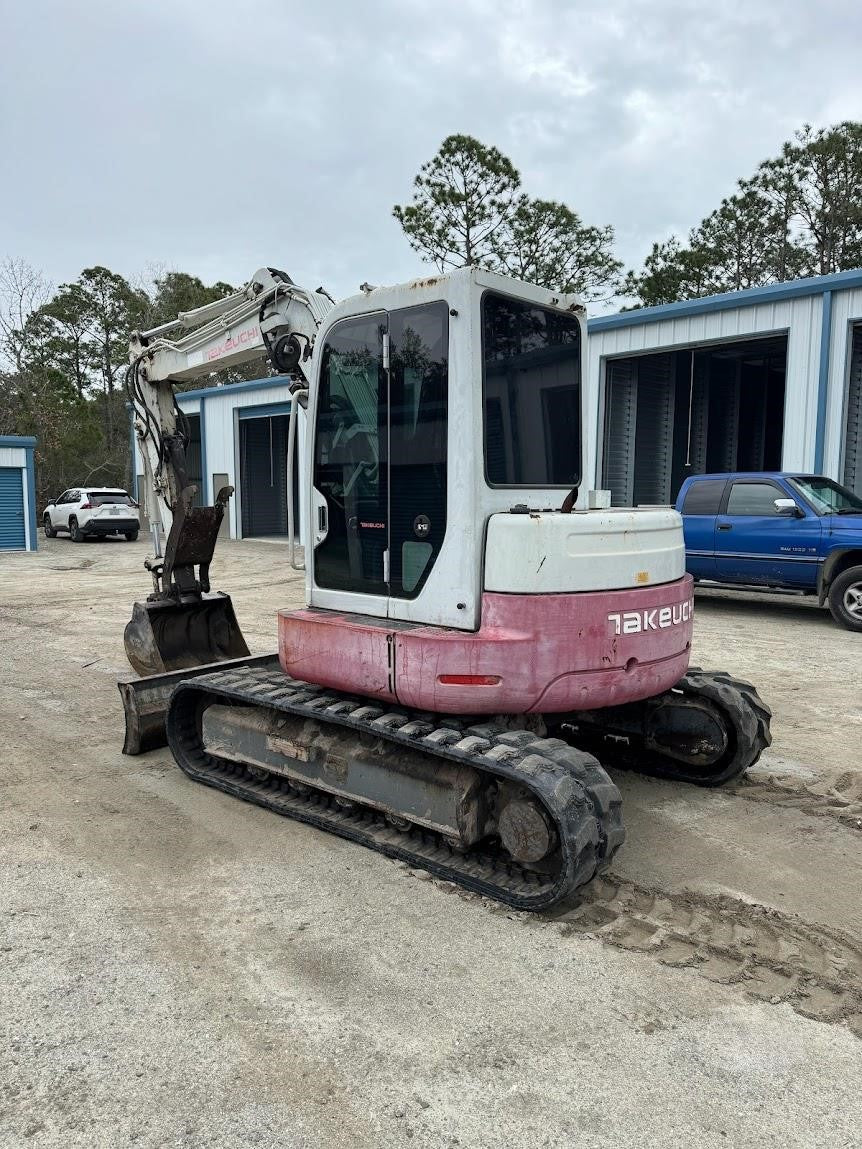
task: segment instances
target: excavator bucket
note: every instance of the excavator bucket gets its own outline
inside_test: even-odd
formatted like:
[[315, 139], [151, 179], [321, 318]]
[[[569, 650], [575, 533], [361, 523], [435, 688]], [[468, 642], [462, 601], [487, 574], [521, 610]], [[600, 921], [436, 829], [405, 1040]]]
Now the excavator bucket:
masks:
[[181, 603], [166, 600], [134, 604], [132, 616], [124, 631], [125, 650], [132, 667], [142, 676], [154, 675], [249, 656], [249, 651], [236, 617], [230, 596], [221, 593], [203, 594], [195, 602]]
[[193, 502], [197, 487], [185, 486], [174, 510], [163, 562], [146, 561], [161, 589], [144, 603], [136, 602], [124, 633], [126, 654], [133, 668], [143, 677], [246, 657], [249, 653], [229, 596], [219, 592], [210, 593], [209, 569], [225, 509], [233, 488], [229, 486], [220, 489], [214, 506], [194, 507]]

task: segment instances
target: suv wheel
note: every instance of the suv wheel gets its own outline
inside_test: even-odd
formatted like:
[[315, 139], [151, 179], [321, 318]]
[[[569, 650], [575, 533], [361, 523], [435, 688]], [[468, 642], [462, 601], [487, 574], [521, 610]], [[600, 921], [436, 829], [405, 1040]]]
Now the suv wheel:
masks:
[[81, 530], [76, 517], [72, 516], [69, 521], [69, 529], [72, 542], [80, 543], [84, 541], [85, 537], [83, 531]]
[[136, 529], [125, 532], [125, 537], [128, 541], [133, 542], [138, 539], [139, 531]]
[[835, 620], [841, 625], [850, 630], [862, 632], [862, 566], [855, 566], [840, 573], [831, 584], [828, 598], [830, 610]]
[[43, 520], [43, 525], [45, 537], [50, 539], [56, 537], [57, 531], [52, 525], [49, 514], [45, 514]]

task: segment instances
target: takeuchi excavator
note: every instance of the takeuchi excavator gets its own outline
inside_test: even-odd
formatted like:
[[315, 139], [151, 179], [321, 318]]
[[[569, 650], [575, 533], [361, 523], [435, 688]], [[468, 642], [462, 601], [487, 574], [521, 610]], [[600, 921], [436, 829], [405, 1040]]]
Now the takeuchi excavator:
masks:
[[[578, 298], [467, 267], [393, 287], [369, 287], [339, 304], [270, 267], [259, 270], [242, 291], [133, 338], [127, 380], [144, 471], [155, 553], [147, 561], [154, 588], [126, 628], [126, 653], [141, 677], [123, 681], [127, 753], [166, 739], [179, 766], [191, 779], [367, 846], [516, 907], [538, 911], [566, 898], [607, 866], [624, 841], [621, 794], [603, 767], [624, 767], [699, 785], [716, 786], [746, 771], [770, 742], [770, 712], [749, 683], [690, 668], [694, 589], [686, 571], [681, 519], [670, 507], [612, 508], [604, 492], [581, 491], [587, 322]], [[250, 656], [228, 595], [210, 591], [209, 568], [232, 487], [219, 490], [213, 506], [196, 506], [186, 467], [187, 431], [175, 400], [175, 384], [258, 358], [289, 379], [292, 396], [286, 470], [291, 485], [298, 433], [305, 435], [302, 522], [306, 607], [278, 612], [278, 657]]]

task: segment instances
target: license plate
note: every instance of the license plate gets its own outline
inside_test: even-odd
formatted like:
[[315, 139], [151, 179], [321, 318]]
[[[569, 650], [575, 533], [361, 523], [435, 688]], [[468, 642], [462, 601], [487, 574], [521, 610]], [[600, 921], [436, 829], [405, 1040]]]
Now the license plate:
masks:
[[115, 515], [119, 515], [120, 513], [120, 508], [116, 507], [112, 507], [111, 509], [110, 507], [110, 514]]

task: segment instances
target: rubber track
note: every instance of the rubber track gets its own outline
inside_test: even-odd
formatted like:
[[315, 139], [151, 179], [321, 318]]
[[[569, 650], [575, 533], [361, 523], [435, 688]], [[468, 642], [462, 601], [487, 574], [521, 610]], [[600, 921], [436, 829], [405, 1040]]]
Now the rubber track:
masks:
[[[575, 727], [574, 738], [593, 748], [596, 744], [603, 764], [612, 768], [633, 769], [644, 774], [709, 787], [720, 786], [738, 777], [755, 764], [772, 740], [770, 730], [771, 709], [762, 701], [754, 685], [723, 672], [710, 672], [694, 667], [668, 692], [708, 701], [720, 715], [729, 731], [728, 750], [713, 767], [693, 766], [642, 746], [633, 738], [628, 742], [604, 737], [597, 718], [602, 712], [592, 712], [589, 723], [578, 724], [576, 715], [572, 720]], [[646, 702], [652, 704], [664, 697], [660, 695]]]
[[[440, 722], [396, 708], [387, 708], [287, 677], [279, 670], [260, 668], [213, 673], [181, 684], [175, 689], [166, 721], [168, 743], [180, 768], [192, 779], [364, 845], [519, 909], [542, 910], [566, 900], [608, 865], [624, 839], [621, 795], [596, 759], [556, 738], [544, 738], [497, 723], [448, 716]], [[388, 824], [382, 814], [356, 802], [348, 809], [323, 792], [311, 789], [303, 796], [275, 775], [261, 782], [241, 763], [228, 763], [207, 753], [201, 741], [199, 716], [204, 705], [216, 702], [253, 705], [325, 724], [330, 723], [470, 767], [482, 773], [523, 786], [536, 796], [553, 820], [559, 837], [561, 864], [557, 874], [543, 874], [515, 863], [500, 847], [482, 847], [463, 853], [452, 850], [440, 835], [417, 827], [402, 833]]]

